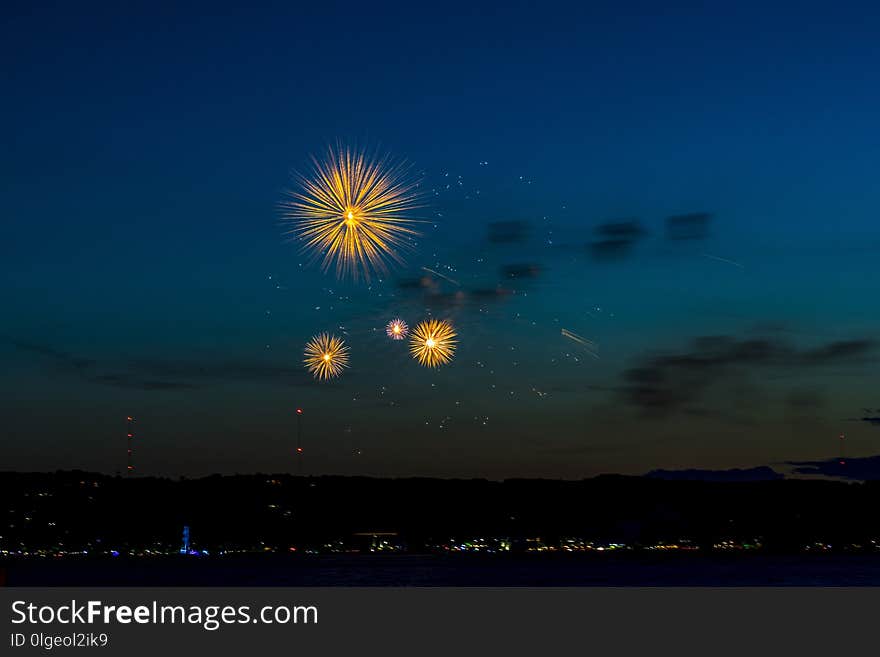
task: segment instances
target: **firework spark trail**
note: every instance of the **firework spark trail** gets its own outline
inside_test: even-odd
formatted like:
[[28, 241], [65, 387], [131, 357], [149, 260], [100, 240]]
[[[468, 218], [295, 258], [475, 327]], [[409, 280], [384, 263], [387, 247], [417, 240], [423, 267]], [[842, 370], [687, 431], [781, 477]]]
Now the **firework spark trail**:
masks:
[[735, 261], [724, 258], [706, 253], [701, 254], [707, 258], [730, 264], [743, 269], [746, 268], [742, 264]]
[[561, 335], [577, 343], [586, 348], [587, 352], [596, 359], [600, 358], [597, 353], [598, 347], [596, 343], [590, 340], [576, 334], [562, 327], [561, 331]]
[[435, 368], [448, 363], [452, 360], [456, 346], [456, 333], [450, 322], [431, 319], [419, 323], [413, 331], [410, 340], [410, 354], [421, 364], [427, 367]]
[[282, 218], [292, 226], [286, 233], [302, 241], [304, 251], [312, 254], [312, 262], [320, 260], [323, 272], [334, 266], [338, 278], [370, 281], [372, 276], [387, 273], [390, 265], [404, 263], [400, 251], [413, 249], [413, 239], [421, 235], [413, 226], [421, 222], [408, 215], [422, 206], [418, 180], [410, 179], [406, 163], [393, 163], [387, 156], [377, 158], [338, 144], [336, 149], [330, 148], [324, 161], [313, 157], [311, 176], [296, 174], [301, 190], [288, 192], [289, 200], [281, 202]]
[[441, 273], [426, 267], [422, 267], [421, 269], [427, 272], [431, 273], [452, 283], [460, 287], [461, 283]]
[[326, 380], [339, 376], [349, 364], [349, 349], [341, 338], [325, 333], [321, 333], [310, 340], [307, 344], [304, 351], [304, 362], [307, 368], [317, 380]]

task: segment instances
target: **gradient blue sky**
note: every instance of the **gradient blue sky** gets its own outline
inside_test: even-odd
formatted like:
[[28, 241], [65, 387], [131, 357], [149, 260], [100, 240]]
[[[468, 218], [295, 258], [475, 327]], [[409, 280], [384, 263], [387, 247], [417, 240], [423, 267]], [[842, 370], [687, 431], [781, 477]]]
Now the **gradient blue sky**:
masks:
[[[572, 6], [543, 3], [440, 5], [351, 3], [232, 5], [11, 3], [0, 18], [0, 201], [4, 229], [0, 249], [3, 315], [0, 381], [0, 467], [18, 469], [86, 468], [114, 472], [124, 465], [124, 416], [138, 416], [138, 468], [151, 475], [296, 470], [291, 453], [294, 407], [306, 408], [306, 471], [356, 474], [467, 476], [580, 476], [684, 467], [723, 468], [835, 456], [841, 430], [852, 455], [875, 454], [880, 428], [857, 418], [880, 414], [877, 375], [880, 130], [880, 14], [866, 5], [613, 3]], [[379, 146], [423, 171], [431, 221], [408, 268], [372, 286], [343, 284], [311, 267], [281, 235], [277, 206], [294, 170], [337, 139]], [[412, 323], [430, 314], [454, 320], [463, 340], [453, 365], [433, 373], [420, 368], [380, 333], [385, 320], [399, 314]], [[309, 336], [324, 329], [344, 333], [352, 349], [352, 369], [336, 383], [312, 384], [301, 368], [301, 349]], [[625, 255], [599, 259], [590, 247], [599, 225], [634, 217], [645, 232]], [[443, 292], [465, 291], [465, 303], [451, 307], [397, 283], [424, 273], [420, 266], [445, 272], [462, 286], [440, 281]], [[707, 236], [691, 241], [668, 240], [665, 217], [688, 212], [712, 213]], [[488, 224], [516, 220], [528, 225], [527, 238], [516, 244], [491, 244]], [[498, 267], [518, 262], [541, 266], [536, 279], [503, 280]], [[598, 359], [561, 335], [562, 327], [597, 342]], [[652, 376], [648, 398], [637, 389], [635, 370]], [[472, 292], [499, 286], [511, 292], [491, 301]], [[707, 348], [693, 345], [700, 336], [727, 336]], [[766, 350], [759, 357], [741, 355], [756, 343]]]

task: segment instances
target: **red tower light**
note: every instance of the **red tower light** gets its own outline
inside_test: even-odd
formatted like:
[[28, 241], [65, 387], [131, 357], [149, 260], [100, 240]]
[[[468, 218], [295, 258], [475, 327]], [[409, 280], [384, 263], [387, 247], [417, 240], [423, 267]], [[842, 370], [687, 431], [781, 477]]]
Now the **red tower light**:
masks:
[[302, 474], [302, 468], [303, 454], [304, 450], [302, 446], [302, 427], [303, 409], [299, 406], [296, 410], [297, 421], [296, 419], [296, 444], [297, 466], [298, 474]]
[[133, 424], [134, 420], [133, 416], [126, 416], [127, 430], [127, 462], [126, 471], [128, 474], [132, 474], [134, 470], [133, 459], [133, 451], [132, 447], [134, 435], [133, 430]]

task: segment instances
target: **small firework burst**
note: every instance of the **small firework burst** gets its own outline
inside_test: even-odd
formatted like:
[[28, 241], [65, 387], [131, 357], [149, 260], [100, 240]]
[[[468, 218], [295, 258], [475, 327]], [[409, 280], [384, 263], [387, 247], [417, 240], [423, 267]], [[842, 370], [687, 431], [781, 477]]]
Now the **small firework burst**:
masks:
[[314, 158], [311, 176], [297, 175], [300, 191], [289, 192], [290, 199], [281, 203], [283, 218], [291, 223], [290, 234], [302, 241], [303, 250], [312, 254], [313, 260], [320, 260], [324, 272], [334, 266], [338, 278], [370, 281], [372, 274], [386, 274], [390, 264], [403, 264], [401, 252], [412, 248], [414, 239], [420, 235], [414, 226], [420, 222], [411, 216], [412, 212], [422, 206], [418, 180], [411, 177], [406, 164], [339, 145], [329, 149], [325, 160]]
[[321, 333], [311, 339], [307, 344], [304, 351], [305, 358], [304, 362], [307, 368], [317, 380], [326, 380], [339, 376], [344, 368], [348, 367], [349, 361], [349, 348], [342, 339], [327, 333]]
[[392, 340], [402, 340], [409, 334], [409, 328], [405, 321], [399, 318], [397, 318], [390, 321], [386, 326], [386, 333]]
[[450, 322], [433, 319], [429, 319], [418, 324], [413, 331], [410, 340], [410, 354], [423, 365], [427, 367], [437, 367], [448, 363], [452, 360], [456, 346], [456, 333]]

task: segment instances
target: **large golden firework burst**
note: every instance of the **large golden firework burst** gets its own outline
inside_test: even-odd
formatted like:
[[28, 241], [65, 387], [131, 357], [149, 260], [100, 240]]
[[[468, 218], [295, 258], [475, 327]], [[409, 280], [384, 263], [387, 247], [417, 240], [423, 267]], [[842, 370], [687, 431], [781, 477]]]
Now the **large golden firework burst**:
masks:
[[370, 281], [372, 275], [386, 274], [391, 264], [403, 264], [401, 252], [412, 248], [414, 239], [421, 234], [413, 227], [420, 222], [409, 214], [422, 205], [419, 181], [411, 177], [406, 162], [394, 162], [387, 156], [370, 155], [362, 151], [339, 145], [329, 148], [325, 159], [312, 158], [313, 166], [309, 175], [295, 174], [301, 190], [288, 192], [289, 199], [281, 203], [283, 219], [291, 224], [288, 234], [302, 241], [303, 250], [312, 254], [312, 262], [319, 260], [324, 271], [334, 266], [338, 278]]
[[437, 367], [448, 363], [452, 360], [456, 346], [456, 333], [453, 327], [449, 322], [435, 319], [430, 319], [419, 323], [412, 332], [409, 346], [411, 355], [423, 365], [427, 367]]
[[349, 359], [349, 349], [341, 338], [326, 333], [321, 333], [312, 338], [306, 345], [304, 352], [305, 357], [304, 364], [317, 380], [325, 380], [339, 376], [344, 368], [348, 367]]

